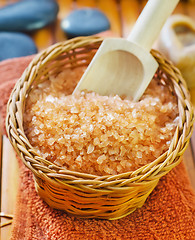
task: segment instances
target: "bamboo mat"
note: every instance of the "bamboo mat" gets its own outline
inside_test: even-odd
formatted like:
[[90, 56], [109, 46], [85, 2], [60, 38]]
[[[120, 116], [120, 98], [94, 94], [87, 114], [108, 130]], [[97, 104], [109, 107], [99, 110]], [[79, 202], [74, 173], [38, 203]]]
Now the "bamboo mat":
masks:
[[[46, 27], [31, 34], [31, 36], [34, 40], [39, 50], [40, 51], [57, 42], [67, 40], [66, 35], [61, 31], [60, 24], [61, 20], [69, 14], [73, 10], [85, 7], [94, 7], [103, 11], [109, 19], [111, 24], [111, 31], [113, 36], [127, 37], [131, 29], [147, 1], [145, 0], [57, 0], [59, 4], [59, 11], [57, 21], [51, 25]], [[0, 155], [3, 162], [0, 162], [1, 176], [1, 212], [12, 214], [15, 207], [15, 201], [18, 183], [18, 168], [16, 159], [11, 146], [4, 135], [2, 139], [0, 136]], [[193, 187], [195, 188], [195, 133], [194, 131], [190, 145], [184, 155], [184, 160]], [[195, 21], [195, 4], [183, 2], [180, 2], [174, 12], [175, 13], [182, 13], [192, 17]], [[11, 224], [1, 229], [1, 237], [0, 239], [5, 240], [9, 239], [11, 228]], [[9, 3], [17, 2], [17, 0], [0, 0], [0, 7], [7, 5]], [[1, 218], [1, 223], [6, 224], [11, 222], [11, 218]], [[195, 88], [191, 92], [194, 105], [195, 105]], [[12, 158], [12, 164], [9, 163]]]

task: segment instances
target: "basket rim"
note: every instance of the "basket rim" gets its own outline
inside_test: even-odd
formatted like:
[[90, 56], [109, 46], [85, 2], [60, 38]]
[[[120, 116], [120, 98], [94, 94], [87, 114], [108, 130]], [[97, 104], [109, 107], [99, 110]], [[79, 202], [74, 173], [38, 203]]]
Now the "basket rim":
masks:
[[[54, 58], [69, 49], [85, 46], [87, 44], [100, 44], [104, 38], [93, 36], [88, 37], [79, 37], [52, 45], [35, 56], [23, 73], [21, 77], [17, 82], [10, 96], [7, 106], [6, 129], [9, 139], [16, 151], [22, 159], [23, 163], [36, 175], [43, 176], [36, 169], [37, 164], [40, 164], [39, 169], [50, 178], [59, 179], [70, 179], [70, 181], [76, 181], [75, 177], [79, 179], [83, 182], [82, 184], [86, 185], [91, 184], [92, 181], [96, 180], [97, 184], [106, 185], [107, 182], [115, 182], [119, 179], [127, 179], [133, 183], [137, 182], [138, 183], [147, 179], [151, 174], [154, 176], [164, 175], [181, 162], [180, 157], [187, 147], [193, 130], [193, 125], [195, 118], [192, 104], [190, 101], [190, 96], [185, 82], [179, 70], [168, 60], [160, 53], [156, 50], [152, 50], [151, 52], [160, 65], [165, 64], [164, 72], [165, 70], [167, 75], [171, 78], [178, 100], [178, 109], [182, 114], [182, 118], [179, 122], [170, 145], [169, 149], [153, 161], [141, 167], [134, 171], [131, 171], [114, 175], [106, 175], [102, 176], [68, 170], [53, 163], [45, 159], [39, 155], [30, 143], [24, 132], [21, 117], [22, 112], [18, 111], [15, 111], [19, 104], [25, 104], [19, 100], [21, 92], [26, 95], [28, 89], [32, 82], [29, 83], [25, 80], [30, 77], [35, 76], [38, 70], [37, 66], [46, 64], [52, 58]], [[176, 154], [177, 156], [177, 161], [171, 161]], [[177, 79], [172, 79], [174, 74]], [[162, 161], [165, 156], [167, 156], [164, 161]]]

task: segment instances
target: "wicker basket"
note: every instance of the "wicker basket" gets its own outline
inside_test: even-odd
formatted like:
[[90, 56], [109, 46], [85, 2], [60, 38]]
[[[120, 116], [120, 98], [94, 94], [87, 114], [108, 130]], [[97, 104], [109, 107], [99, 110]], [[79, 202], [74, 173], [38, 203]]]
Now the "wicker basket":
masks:
[[180, 120], [168, 150], [157, 159], [151, 163], [134, 171], [111, 176], [98, 176], [65, 170], [64, 168], [55, 165], [39, 156], [33, 148], [24, 133], [23, 126], [23, 115], [25, 99], [33, 82], [48, 79], [49, 74], [58, 74], [63, 68], [75, 68], [89, 63], [100, 44], [103, 39], [96, 37], [80, 37], [64, 42], [62, 42], [50, 47], [35, 57], [25, 71], [15, 86], [10, 97], [7, 108], [7, 112], [6, 127], [9, 138], [13, 146], [25, 164], [33, 173], [37, 192], [51, 207], [58, 209], [65, 210], [70, 213], [81, 217], [109, 219], [117, 219], [127, 215], [143, 205], [148, 196], [156, 186], [160, 178], [170, 171], [174, 167], [180, 163], [182, 155], [187, 147], [193, 129], [194, 113], [189, 98], [189, 94], [187, 90], [186, 85], [179, 72], [170, 62], [166, 60], [156, 51], [152, 51], [153, 55], [159, 63], [158, 73], [168, 81], [176, 93], [178, 98]]

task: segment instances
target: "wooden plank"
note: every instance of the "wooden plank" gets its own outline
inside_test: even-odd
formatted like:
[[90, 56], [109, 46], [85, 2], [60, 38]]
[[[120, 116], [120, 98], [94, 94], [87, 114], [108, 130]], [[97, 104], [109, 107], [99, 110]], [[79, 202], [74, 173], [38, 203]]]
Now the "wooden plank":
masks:
[[31, 36], [33, 39], [38, 49], [38, 51], [40, 51], [48, 47], [54, 43], [55, 41], [53, 37], [53, 31], [51, 26], [47, 26], [49, 27], [46, 27], [42, 29], [35, 31]]
[[76, 0], [76, 4], [75, 8], [82, 8], [86, 7], [95, 8], [96, 6], [96, 1], [94, 0]]
[[13, 4], [18, 2], [22, 0], [0, 0], [0, 5], [2, 3], [4, 6], [7, 5]]
[[[173, 12], [173, 14], [184, 13], [185, 13], [186, 9], [185, 9], [187, 5], [190, 5], [186, 3], [184, 3], [180, 1], [177, 6]], [[140, 6], [140, 14], [141, 12], [148, 1], [149, 0], [142, 0]]]
[[54, 34], [55, 42], [58, 42], [65, 41], [67, 38], [65, 34], [61, 28], [61, 22], [74, 8], [74, 1], [72, 0], [58, 0], [59, 7], [59, 11], [57, 19], [55, 26], [55, 30]]
[[141, 0], [140, 7], [140, 12], [139, 15], [147, 3], [149, 1], [147, 0]]
[[[14, 212], [15, 205], [16, 201], [16, 197], [18, 189], [19, 174], [18, 163], [15, 153], [7, 137], [3, 135], [3, 139], [2, 160], [2, 176], [1, 197], [2, 195], [1, 202], [1, 212], [5, 213], [6, 214], [13, 214]], [[1, 229], [1, 240], [5, 240], [10, 239], [12, 226], [8, 225], [2, 228]], [[5, 218], [1, 218], [1, 224], [5, 224], [9, 220]]]
[[1, 0], [0, 3], [0, 8], [6, 6], [7, 5], [7, 1], [5, 0]]
[[121, 0], [120, 3], [121, 9], [121, 13], [122, 31], [122, 35], [125, 39], [128, 36], [139, 15], [140, 6], [137, 0], [130, 0], [132, 1], [126, 0]]
[[5, 6], [11, 4], [18, 2], [20, 0], [0, 0], [0, 8]]
[[59, 19], [57, 19], [55, 27], [54, 37], [54, 41], [55, 43], [57, 42], [61, 42], [67, 40], [67, 36], [66, 35], [63, 31], [61, 27], [61, 20]]
[[185, 14], [186, 8], [186, 3], [181, 2], [180, 1], [173, 12], [173, 14]]
[[59, 8], [58, 19], [62, 20], [64, 18], [74, 9], [74, 0], [58, 0]]
[[120, 36], [122, 35], [121, 30], [121, 26], [120, 15], [119, 6], [115, 0], [98, 0], [97, 2], [97, 6], [108, 18], [111, 24], [111, 30], [115, 36]]
[[[175, 14], [184, 13], [182, 14], [186, 13], [186, 7], [191, 5], [188, 4], [180, 1], [173, 12], [173, 14]], [[140, 6], [140, 13], [144, 7], [148, 1], [149, 0], [142, 0]]]
[[190, 17], [195, 21], [195, 3], [187, 3], [189, 4], [185, 4], [185, 6], [186, 14]]

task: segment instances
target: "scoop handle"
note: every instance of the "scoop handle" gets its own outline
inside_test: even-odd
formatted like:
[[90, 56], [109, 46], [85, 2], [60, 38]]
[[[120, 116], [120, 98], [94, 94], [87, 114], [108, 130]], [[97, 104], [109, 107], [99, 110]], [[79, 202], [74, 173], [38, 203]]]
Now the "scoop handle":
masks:
[[151, 50], [153, 44], [157, 38], [164, 24], [167, 19], [171, 14], [175, 8], [179, 0], [148, 0], [148, 2], [140, 15], [127, 39], [128, 40], [137, 44], [146, 50], [149, 51]]

